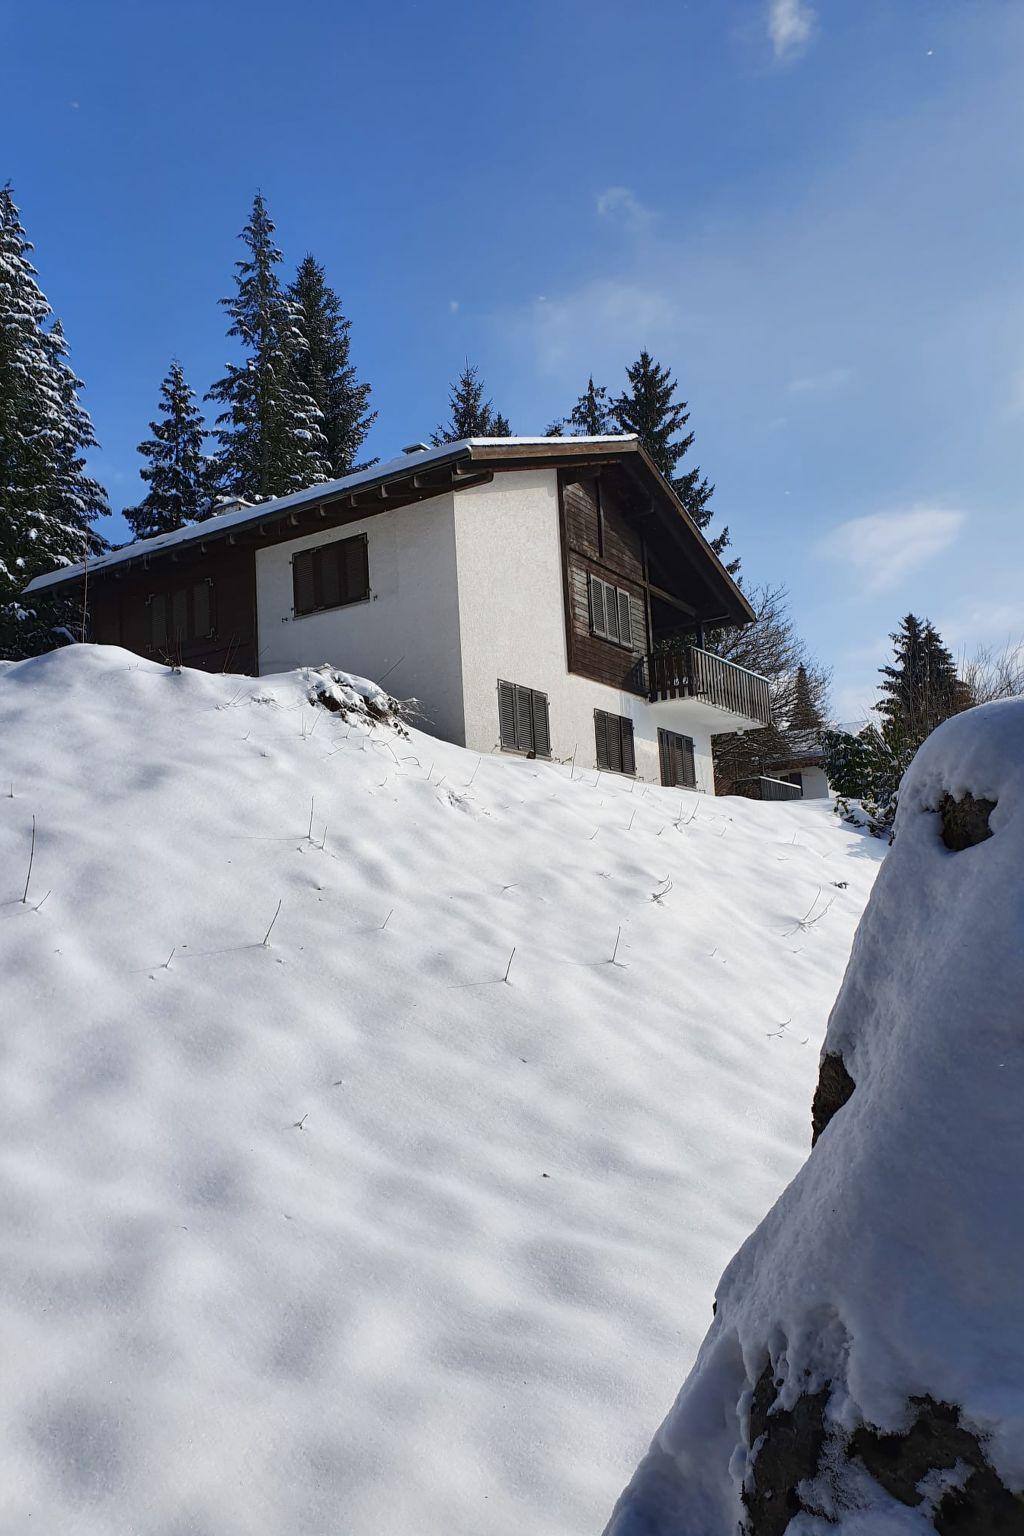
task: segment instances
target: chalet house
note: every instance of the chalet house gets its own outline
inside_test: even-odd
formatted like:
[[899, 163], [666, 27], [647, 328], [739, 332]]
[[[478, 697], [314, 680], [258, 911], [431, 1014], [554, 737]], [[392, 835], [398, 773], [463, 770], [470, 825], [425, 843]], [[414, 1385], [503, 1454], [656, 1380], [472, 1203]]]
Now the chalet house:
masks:
[[201, 668], [263, 675], [328, 662], [384, 683], [397, 697], [417, 699], [428, 731], [478, 751], [504, 750], [558, 759], [714, 793], [711, 748], [713, 734], [756, 729], [770, 720], [767, 681], [705, 650], [706, 630], [752, 619], [749, 604], [635, 437], [619, 437], [472, 439], [430, 449], [418, 444], [394, 461], [274, 501], [230, 510], [194, 526], [133, 543], [82, 566], [64, 568], [35, 578], [27, 592], [86, 586], [92, 640]]

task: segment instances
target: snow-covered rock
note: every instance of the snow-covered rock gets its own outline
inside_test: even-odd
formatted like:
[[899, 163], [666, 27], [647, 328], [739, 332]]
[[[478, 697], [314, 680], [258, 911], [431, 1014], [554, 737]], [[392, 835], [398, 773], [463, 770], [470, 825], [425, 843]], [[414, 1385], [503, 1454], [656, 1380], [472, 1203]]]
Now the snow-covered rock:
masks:
[[2, 1536], [384, 1536], [594, 1535], [642, 1449], [642, 1437], [705, 1333], [716, 1275], [801, 1164], [823, 1029], [883, 847], [837, 823], [826, 805], [719, 801], [514, 757], [485, 757], [368, 719], [357, 707], [374, 686], [332, 676], [345, 710], [311, 705], [317, 671], [254, 679], [169, 670], [113, 648], [77, 646], [0, 670], [0, 1412]]
[[758, 1536], [954, 1532], [982, 1536], [1024, 1531], [1024, 928], [1024, 700], [987, 705], [945, 723], [923, 746], [902, 785], [895, 840], [865, 912], [824, 1044], [816, 1113], [817, 1144], [803, 1168], [726, 1270], [717, 1293], [717, 1312], [695, 1366], [608, 1525], [614, 1536], [732, 1536], [741, 1527]]

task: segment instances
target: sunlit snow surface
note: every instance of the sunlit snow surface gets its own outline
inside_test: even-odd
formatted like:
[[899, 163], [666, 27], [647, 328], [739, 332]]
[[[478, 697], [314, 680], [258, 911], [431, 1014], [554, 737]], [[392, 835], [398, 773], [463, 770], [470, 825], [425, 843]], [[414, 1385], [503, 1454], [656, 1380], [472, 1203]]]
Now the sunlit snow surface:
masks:
[[[746, 1458], [742, 1427], [753, 1386], [770, 1360], [784, 1406], [828, 1386], [827, 1422], [905, 1432], [914, 1416], [907, 1400], [925, 1394], [956, 1407], [1011, 1490], [1024, 1488], [1024, 1197], [1024, 1051], [1022, 1047], [1024, 976], [1024, 699], [986, 705], [944, 723], [922, 746], [901, 786], [895, 844], [875, 887], [828, 1030], [828, 1050], [841, 1055], [857, 1087], [823, 1132], [809, 1160], [721, 1277], [717, 1312], [696, 1364], [611, 1520], [608, 1536], [736, 1536]], [[899, 1506], [865, 1473], [829, 1479], [826, 1468], [807, 1501], [833, 1518], [797, 1517], [786, 1536], [892, 1536], [934, 1532], [928, 1509]], [[946, 793], [957, 800], [966, 793], [993, 802], [987, 839], [954, 853], [944, 845], [938, 809]]]
[[[0, 671], [0, 1443], [0, 1532], [104, 1536], [508, 1536], [597, 1532], [704, 1335], [720, 1270], [805, 1158], [819, 1044], [882, 847], [837, 822], [823, 802], [763, 805], [652, 788], [562, 765], [471, 754], [421, 735], [352, 723], [308, 703], [309, 677], [239, 678], [170, 671], [113, 648], [75, 647]], [[38, 833], [27, 902], [22, 902], [34, 814]]]

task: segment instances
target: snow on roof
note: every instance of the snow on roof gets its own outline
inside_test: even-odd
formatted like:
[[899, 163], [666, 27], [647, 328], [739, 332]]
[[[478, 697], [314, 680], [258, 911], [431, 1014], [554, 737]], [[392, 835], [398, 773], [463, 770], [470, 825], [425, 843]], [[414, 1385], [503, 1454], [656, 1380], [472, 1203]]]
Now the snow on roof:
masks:
[[[88, 562], [89, 575], [128, 561], [161, 553], [167, 549], [197, 540], [208, 540], [239, 527], [274, 517], [284, 512], [402, 474], [483, 448], [544, 446], [550, 449], [557, 443], [570, 441], [575, 445], [636, 442], [636, 434], [610, 434], [601, 436], [564, 439], [545, 437], [471, 438], [444, 444], [418, 452], [406, 453], [333, 481], [323, 482], [286, 496], [225, 512], [169, 533], [135, 541]], [[34, 578], [24, 590], [27, 594], [83, 576], [87, 567], [80, 563], [63, 566]]]

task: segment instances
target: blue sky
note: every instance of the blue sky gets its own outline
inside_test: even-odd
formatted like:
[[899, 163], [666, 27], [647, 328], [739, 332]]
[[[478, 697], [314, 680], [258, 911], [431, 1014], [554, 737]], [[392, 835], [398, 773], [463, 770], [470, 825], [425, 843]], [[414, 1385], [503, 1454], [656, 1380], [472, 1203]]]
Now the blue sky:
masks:
[[13, 180], [48, 296], [65, 323], [101, 445], [94, 464], [118, 508], [139, 497], [137, 449], [172, 354], [203, 393], [231, 354], [221, 309], [254, 189], [265, 192], [289, 266], [310, 249], [324, 262], [353, 322], [353, 355], [381, 413], [371, 448], [382, 456], [428, 433], [445, 412], [447, 381], [470, 356], [517, 432], [538, 432], [570, 405], [590, 374], [616, 388], [642, 345], [675, 370], [691, 408], [697, 459], [713, 479], [748, 581], [786, 581], [801, 630], [834, 673], [836, 712], [851, 717], [870, 703], [888, 632], [909, 608], [933, 617], [955, 650], [1024, 635], [1024, 89], [1024, 6], [1012, 0], [644, 0], [630, 8], [589, 0], [502, 4], [192, 2], [0, 4], [0, 175]]

